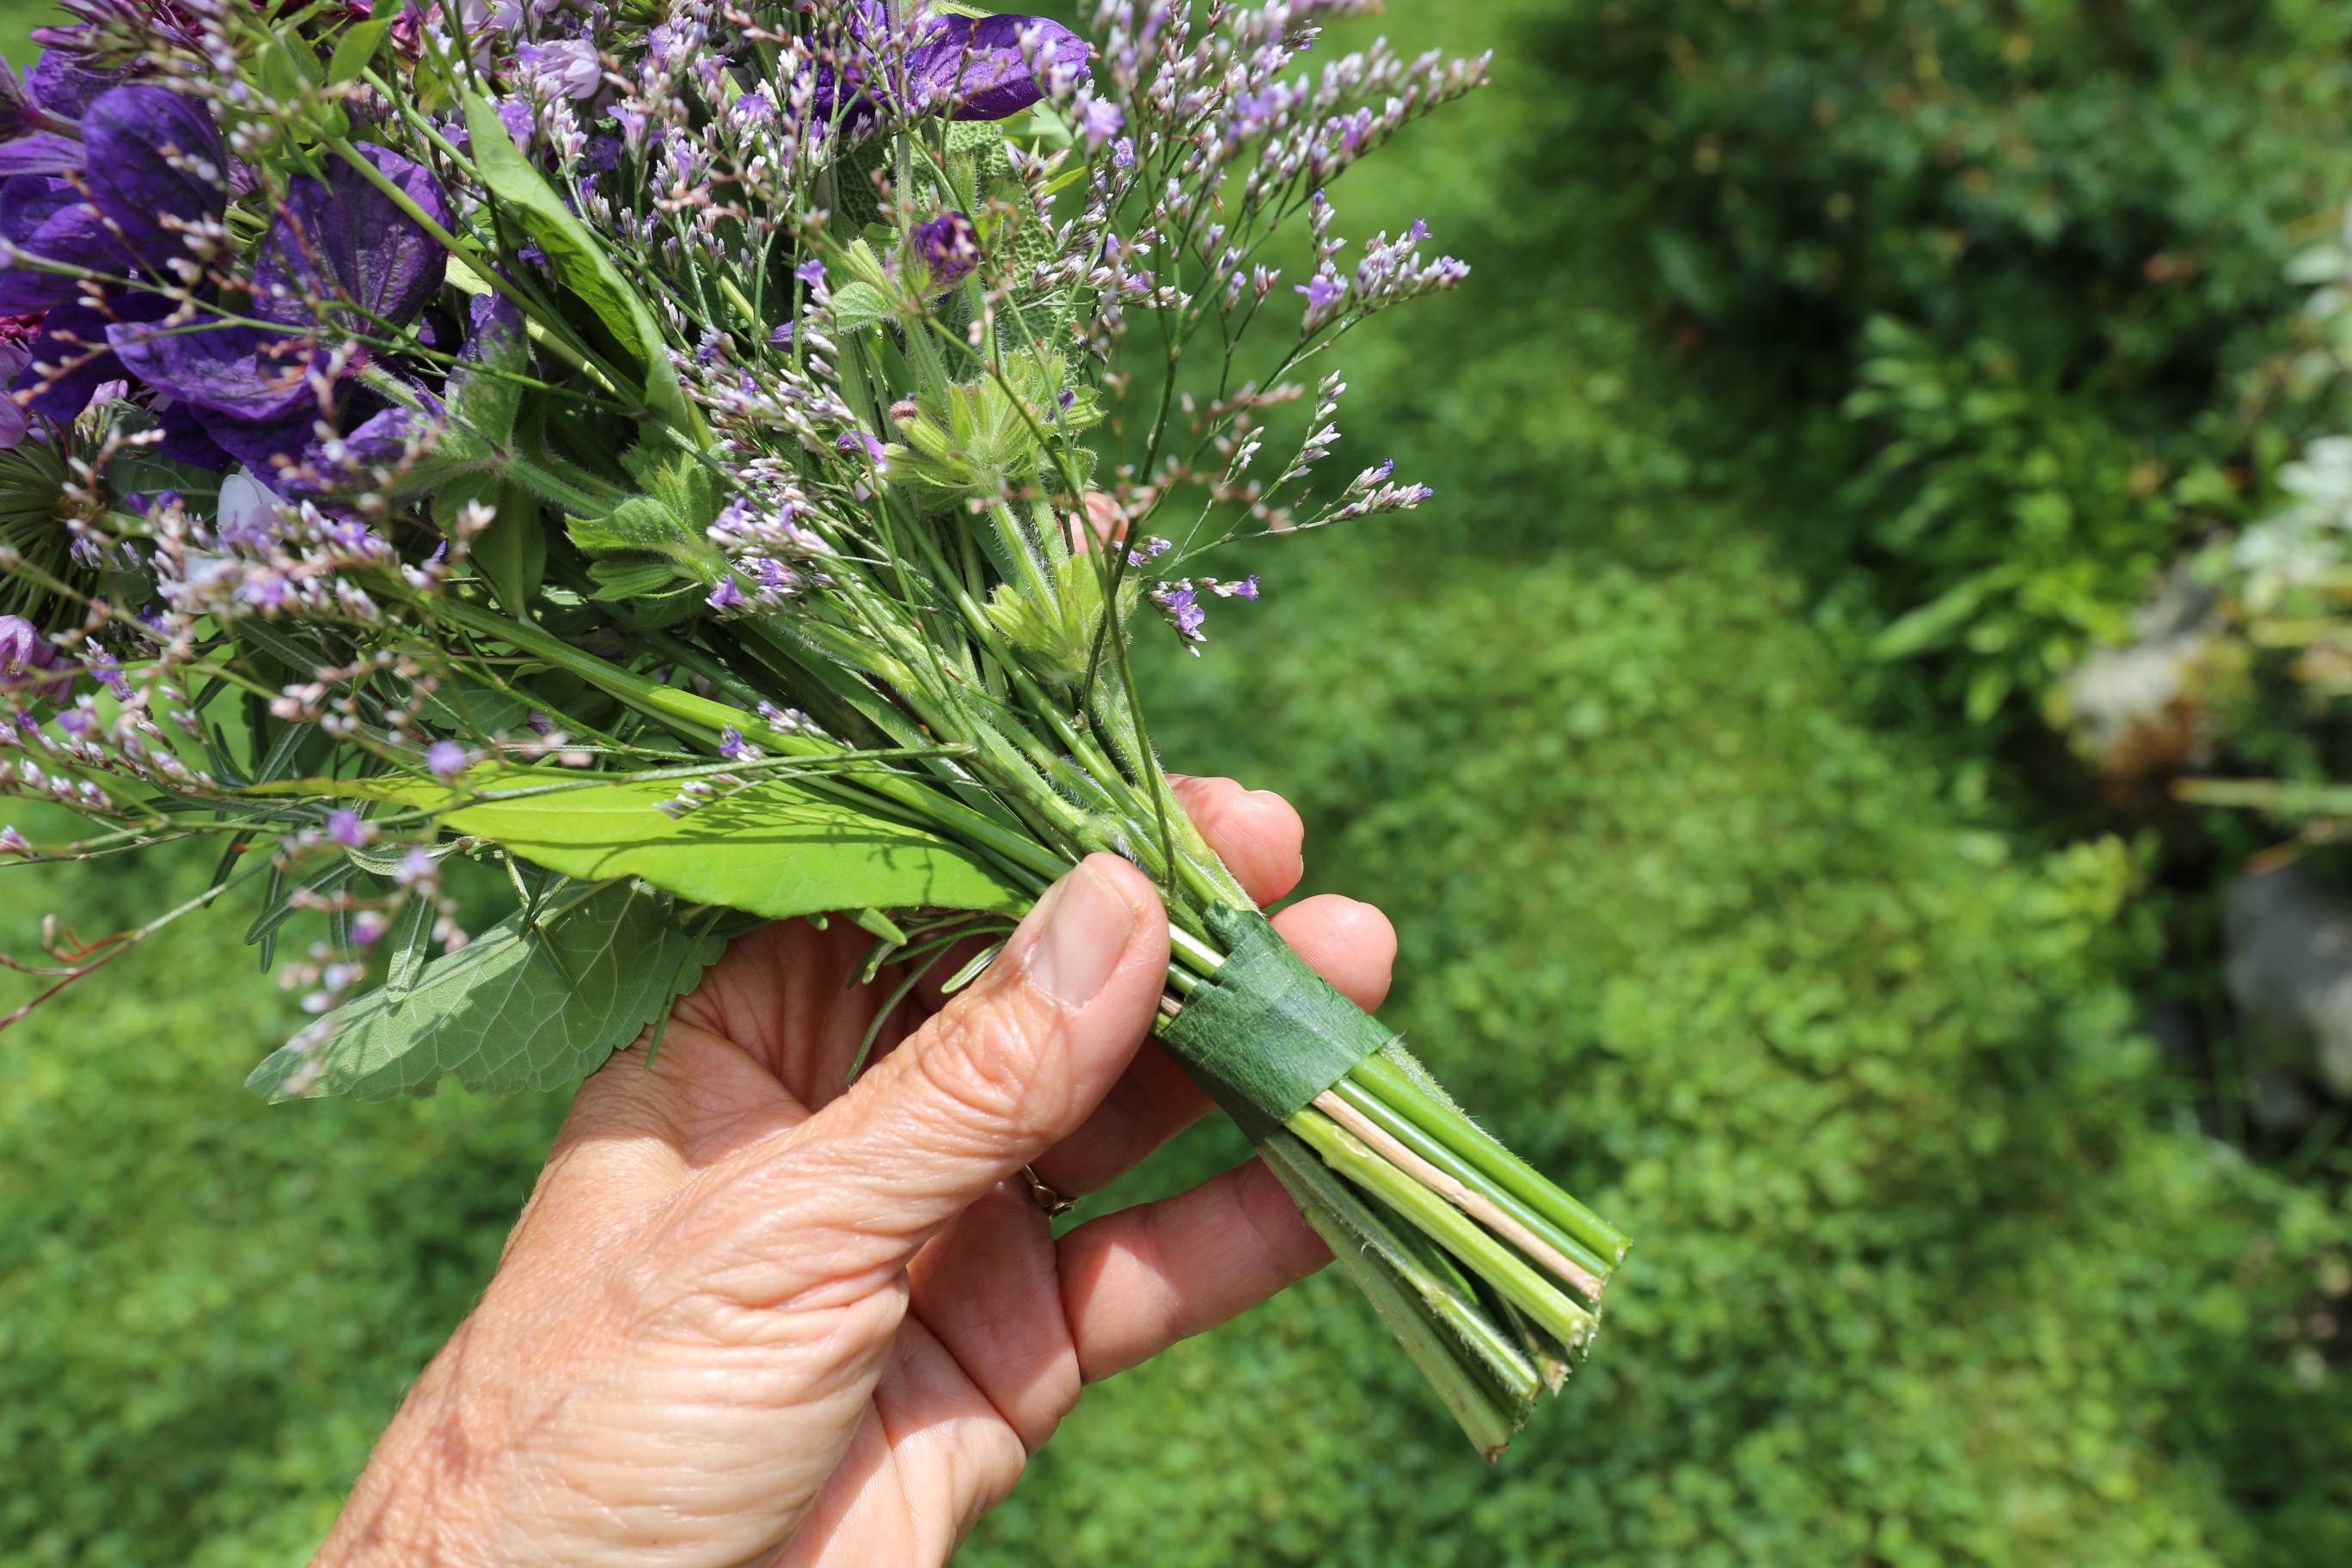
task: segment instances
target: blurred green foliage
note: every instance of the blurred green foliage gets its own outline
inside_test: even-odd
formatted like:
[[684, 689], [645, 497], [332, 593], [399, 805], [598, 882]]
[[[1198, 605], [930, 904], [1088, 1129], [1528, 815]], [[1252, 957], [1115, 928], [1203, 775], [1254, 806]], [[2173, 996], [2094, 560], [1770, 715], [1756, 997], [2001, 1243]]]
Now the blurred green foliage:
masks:
[[1798, 0], [1570, 0], [1528, 33], [1559, 87], [1538, 164], [1549, 175], [1610, 191], [1623, 251], [1646, 268], [1645, 303], [1676, 320], [1722, 429], [1812, 504], [1795, 515], [1818, 569], [1867, 573], [1867, 597], [1891, 619], [1885, 657], [1931, 655], [1944, 693], [1973, 720], [2024, 712], [2092, 640], [2119, 636], [2155, 565], [2257, 504], [2279, 442], [2241, 418], [2238, 379], [2277, 339], [2294, 300], [2284, 269], [2351, 187], [2352, 7], [2302, 0], [2217, 6], [2189, 0], [1857, 0], [1834, 5]]
[[[2147, 851], [2113, 837], [2060, 844], [2021, 811], [1969, 804], [1974, 737], [1888, 720], [1890, 682], [1825, 574], [1869, 573], [1871, 632], [2021, 549], [2008, 468], [2118, 521], [2050, 531], [2035, 571], [2094, 573], [2054, 616], [2116, 601], [2106, 557], [2159, 552], [2164, 489], [2131, 490], [2132, 468], [2213, 404], [2215, 375], [2269, 307], [2259, 258], [2294, 221], [2341, 57], [2319, 48], [2352, 5], [2245, 8], [1906, 6], [1401, 3], [1381, 24], [1407, 44], [1503, 45], [1498, 86], [1399, 146], [1385, 173], [1334, 193], [1355, 235], [1424, 215], [1474, 279], [1357, 348], [1346, 468], [1390, 453], [1442, 493], [1419, 515], [1262, 551], [1267, 598], [1218, 609], [1206, 659], [1162, 659], [1153, 693], [1171, 760], [1287, 791], [1308, 816], [1313, 885], [1381, 900], [1403, 938], [1392, 1018], [1475, 1110], [1637, 1236], [1592, 1361], [1494, 1470], [1475, 1458], [1345, 1282], [1328, 1277], [1093, 1392], [964, 1558], [1000, 1564], [2248, 1563], [2315, 1568], [2352, 1558], [2352, 1410], [2328, 1314], [2352, 1312], [2352, 1227], [2330, 1188], [2295, 1185], [2198, 1134], [2135, 1015], [2157, 942], [2135, 898]], [[560, 1110], [559, 1098], [260, 1108], [236, 1084], [293, 1020], [253, 972], [232, 913], [171, 934], [0, 1044], [0, 1563], [298, 1562], [413, 1373], [479, 1289]], [[23, 953], [52, 905], [95, 934], [158, 904], [166, 877], [102, 868], [0, 872], [0, 942]], [[1696, 137], [1715, 127], [1726, 169], [1744, 156], [1727, 120], [1675, 118], [1712, 61], [1739, 60], [1748, 111], [1786, 131], [1752, 158], [1752, 245], [1695, 176]], [[2003, 145], [1990, 61], [2040, 86], [2038, 174], [1995, 169], [1980, 194], [1935, 148]], [[1223, 1123], [1200, 1128], [1089, 1210], [1171, 1189], [1242, 1154]], [[2192, 301], [2131, 279], [2170, 234], [2206, 235]], [[1866, 508], [1850, 491], [1878, 458], [1864, 432], [1919, 444]], [[1812, 119], [1820, 81], [1852, 84], [1842, 132]], [[1864, 384], [1911, 405], [1853, 421], [1837, 409]], [[1921, 468], [1951, 450], [1973, 455], [1929, 505]], [[1982, 226], [1955, 260], [1929, 243], [1958, 214]], [[1685, 263], [1718, 289], [1708, 318], [1680, 296]], [[2058, 634], [2021, 588], [2022, 647]], [[1875, 316], [1904, 321], [1910, 346], [1871, 347]], [[1922, 36], [1944, 74], [1921, 85]]]

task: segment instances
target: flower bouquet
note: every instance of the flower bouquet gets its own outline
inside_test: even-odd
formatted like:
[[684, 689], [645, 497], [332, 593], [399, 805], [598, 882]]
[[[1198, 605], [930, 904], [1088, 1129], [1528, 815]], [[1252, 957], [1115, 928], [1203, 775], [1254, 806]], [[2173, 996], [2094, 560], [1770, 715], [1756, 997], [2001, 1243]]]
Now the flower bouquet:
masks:
[[[79, 813], [89, 836], [38, 847], [8, 827], [0, 850], [19, 859], [95, 858], [199, 836], [220, 846], [211, 886], [147, 925], [86, 943], [50, 930], [47, 995], [236, 888], [259, 895], [249, 935], [267, 970], [297, 921], [324, 929], [280, 970], [317, 1018], [251, 1075], [268, 1097], [558, 1087], [652, 1031], [730, 936], [772, 918], [847, 919], [872, 934], [869, 984], [969, 983], [1038, 893], [1087, 853], [1122, 855], [1159, 884], [1173, 931], [1159, 1037], [1252, 1140], [1477, 1447], [1495, 1453], [1585, 1347], [1625, 1238], [1474, 1124], [1387, 1030], [1304, 967], [1177, 808], [1142, 721], [1130, 659], [1138, 630], [1196, 650], [1213, 601], [1255, 598], [1257, 581], [1205, 574], [1216, 546], [1412, 507], [1428, 493], [1379, 466], [1320, 485], [1343, 385], [1309, 363], [1371, 313], [1461, 280], [1419, 225], [1344, 255], [1325, 187], [1404, 124], [1479, 85], [1484, 61], [1399, 58], [1383, 42], [1305, 70], [1318, 20], [1366, 0], [1097, 0], [1087, 32], [940, 0], [475, 0], [390, 11], [388, 0], [72, 0], [33, 70], [0, 79], [0, 348], [16, 391], [0, 404], [0, 787]], [[460, 930], [452, 858], [495, 867], [513, 908], [485, 931]]]

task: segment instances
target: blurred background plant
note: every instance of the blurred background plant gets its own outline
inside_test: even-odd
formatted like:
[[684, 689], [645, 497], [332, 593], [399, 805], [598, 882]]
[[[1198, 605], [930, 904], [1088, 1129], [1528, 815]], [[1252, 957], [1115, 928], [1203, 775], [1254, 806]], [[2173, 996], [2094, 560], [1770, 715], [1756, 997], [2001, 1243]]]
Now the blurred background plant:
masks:
[[[1381, 900], [1404, 942], [1391, 1017], [1500, 1131], [1643, 1237], [1580, 1383], [1493, 1471], [1471, 1458], [1345, 1287], [1328, 1279], [1096, 1391], [963, 1555], [976, 1564], [2336, 1563], [2352, 1558], [2351, 941], [2335, 801], [2285, 794], [2347, 784], [2340, 553], [2285, 571], [2346, 532], [2349, 260], [2330, 247], [2352, 182], [2352, 0], [2074, 5], [1928, 0], [1397, 0], [1363, 31], [1497, 51], [1497, 87], [1419, 131], [1379, 180], [1333, 192], [1353, 223], [1431, 226], [1477, 267], [1467, 288], [1353, 351], [1366, 439], [1439, 486], [1431, 507], [1315, 552], [1261, 552], [1265, 600], [1153, 680], [1171, 763], [1286, 791], [1310, 822], [1311, 884]], [[299, 1562], [405, 1384], [486, 1279], [565, 1097], [262, 1108], [237, 1083], [297, 1016], [257, 1007], [234, 914], [136, 953], [0, 1047], [0, 1563]], [[157, 896], [74, 868], [0, 868], [0, 950], [33, 949], [45, 909], [123, 915]], [[1244, 1152], [1212, 1124], [1091, 1207], [1164, 1189]], [[11, 60], [38, 10], [9, 4]]]

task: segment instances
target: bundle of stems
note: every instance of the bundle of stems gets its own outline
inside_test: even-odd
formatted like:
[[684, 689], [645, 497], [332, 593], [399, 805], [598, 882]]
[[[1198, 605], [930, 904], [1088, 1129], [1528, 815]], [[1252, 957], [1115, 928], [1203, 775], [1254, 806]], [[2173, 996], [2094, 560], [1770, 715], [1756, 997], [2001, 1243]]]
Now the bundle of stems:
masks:
[[[1145, 728], [1131, 658], [1139, 622], [1197, 651], [1208, 604], [1258, 593], [1192, 569], [1213, 547], [1418, 505], [1384, 463], [1318, 491], [1343, 384], [1291, 379], [1369, 314], [1461, 280], [1465, 268], [1382, 234], [1344, 274], [1325, 185], [1411, 119], [1477, 85], [1480, 62], [1397, 59], [1381, 43], [1289, 78], [1329, 4], [1098, 5], [1088, 40], [1043, 19], [866, 0], [676, 5], [652, 24], [590, 5], [465, 28], [436, 12], [362, 19], [342, 7], [76, 0], [79, 18], [14, 94], [26, 105], [0, 209], [65, 214], [9, 233], [0, 303], [40, 312], [17, 379], [27, 434], [0, 461], [10, 595], [0, 666], [14, 719], [0, 784], [92, 818], [97, 833], [20, 858], [93, 858], [204, 834], [223, 844], [215, 885], [184, 909], [99, 943], [52, 942], [58, 985], [93, 971], [176, 916], [259, 880], [263, 965], [298, 917], [323, 917], [327, 938], [283, 967], [320, 1018], [254, 1073], [272, 1096], [558, 1082], [652, 1028], [726, 936], [754, 919], [845, 912], [876, 936], [864, 975], [897, 967], [876, 1028], [926, 973], [968, 984], [1037, 894], [1089, 853], [1126, 857], [1161, 889], [1172, 944], [1159, 1029], [1171, 1052], [1234, 1115], [1479, 1449], [1494, 1454], [1585, 1349], [1626, 1238], [1473, 1123], [1408, 1052], [1289, 952], [1179, 807]], [[445, 868], [460, 853], [503, 867], [518, 908], [489, 932], [463, 931]], [[1255, 465], [1293, 402], [1312, 411], [1271, 481]], [[1277, 310], [1282, 258], [1307, 268], [1296, 317]]]

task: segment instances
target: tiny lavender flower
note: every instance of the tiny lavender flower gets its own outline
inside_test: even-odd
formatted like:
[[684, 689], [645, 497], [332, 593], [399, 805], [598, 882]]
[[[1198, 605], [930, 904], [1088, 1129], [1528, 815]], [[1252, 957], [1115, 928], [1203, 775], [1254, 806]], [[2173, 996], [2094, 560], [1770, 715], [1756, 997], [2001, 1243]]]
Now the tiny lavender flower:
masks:
[[467, 750], [458, 742], [446, 739], [434, 742], [427, 749], [425, 759], [426, 767], [437, 777], [447, 783], [465, 771], [471, 760]]

